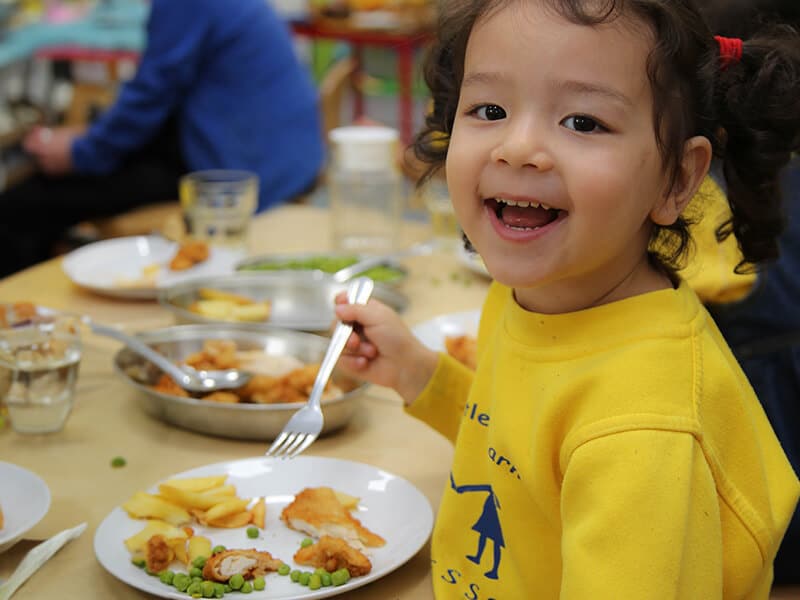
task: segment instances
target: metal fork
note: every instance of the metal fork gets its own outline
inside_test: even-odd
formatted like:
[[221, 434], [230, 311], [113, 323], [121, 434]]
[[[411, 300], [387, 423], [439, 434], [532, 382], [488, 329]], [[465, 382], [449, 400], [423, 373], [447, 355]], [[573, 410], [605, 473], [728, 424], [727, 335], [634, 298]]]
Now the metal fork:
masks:
[[[334, 331], [326, 353], [322, 361], [310, 395], [307, 404], [292, 416], [266, 453], [267, 457], [282, 458], [294, 458], [314, 442], [321, 432], [323, 425], [323, 416], [320, 405], [321, 395], [327, 383], [353, 329], [353, 324], [338, 322]], [[348, 285], [347, 290], [348, 302], [352, 304], [365, 304], [373, 291], [374, 281], [365, 277], [354, 278]]]

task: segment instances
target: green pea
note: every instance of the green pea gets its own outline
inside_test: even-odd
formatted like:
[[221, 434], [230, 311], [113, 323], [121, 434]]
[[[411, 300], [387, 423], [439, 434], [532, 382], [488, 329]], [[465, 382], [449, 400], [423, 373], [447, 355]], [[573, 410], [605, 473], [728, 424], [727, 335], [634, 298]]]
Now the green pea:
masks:
[[110, 464], [112, 468], [120, 468], [126, 466], [127, 462], [125, 458], [121, 456], [117, 456], [112, 459]]
[[322, 586], [325, 587], [331, 586], [332, 584], [331, 574], [326, 572], [327, 573], [322, 574], [321, 576]]
[[310, 576], [308, 584], [309, 589], [314, 590], [320, 589], [322, 586], [321, 576], [315, 573]]
[[290, 574], [291, 569], [289, 565], [288, 565], [284, 563], [282, 564], [281, 564], [277, 571], [279, 575], [285, 576]]
[[203, 556], [198, 556], [191, 562], [194, 567], [202, 569], [205, 565], [207, 561], [207, 557]]
[[224, 593], [229, 593], [233, 591], [233, 590], [229, 584], [225, 583], [226, 584], [223, 584]]
[[172, 571], [166, 570], [159, 572], [159, 578], [161, 582], [171, 586], [175, 575]]
[[290, 573], [290, 579], [294, 582], [299, 582], [300, 574], [301, 576], [301, 571], [297, 570], [292, 570]]
[[246, 529], [246, 533], [247, 537], [253, 539], [258, 537], [259, 533], [259, 531], [257, 527], [251, 526]]
[[202, 569], [197, 567], [191, 567], [189, 571], [189, 577], [194, 578], [198, 577], [202, 578]]
[[146, 565], [146, 560], [143, 558], [135, 558], [137, 559], [132, 559], [131, 563], [140, 568], [144, 568]]
[[217, 598], [223, 598], [225, 593], [225, 590], [223, 584], [219, 583], [214, 583], [214, 597]]
[[265, 581], [264, 577], [260, 576], [256, 577], [255, 577], [252, 583], [253, 589], [257, 591], [260, 591], [265, 589]]
[[201, 584], [201, 590], [203, 598], [212, 598], [214, 595], [214, 582], [210, 581], [203, 581]]
[[213, 547], [211, 551], [212, 555], [214, 555], [218, 553], [226, 551], [226, 547], [222, 545], [218, 545], [214, 547]]
[[201, 576], [192, 576], [191, 578], [191, 582], [195, 582], [202, 583], [203, 581], [203, 577]]
[[201, 582], [194, 581], [186, 588], [185, 592], [189, 595], [195, 596], [197, 594], [203, 595], [202, 594]]
[[331, 581], [334, 586], [339, 586], [345, 584], [350, 578], [349, 571], [345, 568], [334, 571], [331, 575]]
[[323, 568], [319, 567], [321, 568], [316, 568], [313, 573], [321, 576], [322, 574], [327, 573], [329, 572]]
[[244, 578], [241, 574], [237, 573], [230, 577], [228, 583], [230, 587], [234, 590], [240, 590], [244, 583]]
[[312, 539], [307, 537], [301, 541], [300, 546], [303, 548], [310, 546], [314, 543]]
[[178, 591], [183, 592], [188, 588], [191, 582], [191, 578], [187, 575], [183, 573], [176, 573], [173, 578], [172, 584]]
[[240, 590], [241, 593], [248, 594], [252, 592], [253, 588], [250, 582], [245, 582], [242, 586]]
[[302, 585], [307, 586], [312, 573], [308, 572], [301, 572], [299, 580], [299, 583]]

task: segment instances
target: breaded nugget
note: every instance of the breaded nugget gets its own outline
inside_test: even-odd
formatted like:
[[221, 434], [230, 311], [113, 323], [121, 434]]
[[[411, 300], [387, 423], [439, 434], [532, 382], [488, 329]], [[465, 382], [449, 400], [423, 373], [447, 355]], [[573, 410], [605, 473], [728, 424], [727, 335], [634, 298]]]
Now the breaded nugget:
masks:
[[281, 517], [288, 527], [319, 538], [325, 535], [341, 538], [358, 547], [368, 546], [375, 547], [383, 546], [386, 542], [383, 538], [367, 529], [344, 508], [330, 487], [319, 487], [317, 488], [306, 488], [296, 495], [295, 500], [283, 509]]
[[146, 543], [144, 549], [146, 564], [147, 569], [155, 574], [168, 568], [171, 563], [175, 558], [175, 552], [167, 543], [165, 537], [159, 534], [155, 534]]
[[237, 394], [229, 391], [216, 391], [212, 393], [202, 397], [203, 400], [220, 403], [239, 403], [240, 399]]
[[153, 387], [154, 390], [164, 394], [182, 397], [189, 397], [189, 393], [172, 380], [173, 379], [166, 374], [162, 374], [156, 383]]
[[273, 558], [269, 552], [251, 549], [247, 550], [226, 550], [212, 555], [206, 562], [203, 568], [203, 579], [226, 583], [234, 574], [240, 574], [246, 579], [252, 579], [258, 576], [262, 576], [271, 571], [277, 571], [283, 561]]
[[351, 546], [344, 540], [326, 535], [324, 535], [318, 542], [298, 550], [293, 557], [295, 562], [301, 565], [317, 568], [324, 568], [327, 572], [332, 572], [345, 567], [352, 577], [367, 575], [371, 570], [372, 566], [370, 560], [359, 550]]

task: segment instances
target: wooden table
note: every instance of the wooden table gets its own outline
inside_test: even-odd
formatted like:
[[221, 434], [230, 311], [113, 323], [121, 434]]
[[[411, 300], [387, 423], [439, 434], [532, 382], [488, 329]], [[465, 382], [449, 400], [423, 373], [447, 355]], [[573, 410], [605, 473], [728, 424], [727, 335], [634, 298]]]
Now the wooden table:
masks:
[[[93, 538], [96, 528], [115, 506], [171, 474], [211, 463], [262, 455], [268, 444], [215, 438], [181, 430], [150, 418], [134, 403], [135, 392], [112, 373], [111, 358], [118, 346], [113, 341], [86, 335], [74, 411], [62, 432], [48, 435], [20, 435], [7, 427], [0, 432], [0, 460], [15, 463], [42, 476], [53, 496], [49, 513], [22, 541], [0, 556], [0, 577], [6, 578], [34, 543], [85, 520], [89, 526], [83, 536], [67, 545], [18, 591], [14, 600], [36, 600], [44, 598], [120, 600], [151, 597], [123, 583], [104, 570], [94, 557]], [[452, 449], [448, 441], [401, 411], [399, 398], [389, 390], [371, 386], [355, 418], [344, 430], [317, 441], [307, 453], [368, 463], [407, 478], [437, 507], [449, 471]], [[134, 331], [173, 324], [170, 315], [153, 302], [113, 300], [90, 294], [74, 286], [62, 272], [58, 258], [1, 281], [0, 301], [29, 300], [54, 308], [84, 312], [99, 321]], [[411, 303], [404, 316], [410, 325], [441, 314], [479, 308], [489, 282], [462, 267], [451, 252], [407, 259], [410, 276], [403, 288]], [[316, 251], [330, 249], [328, 214], [324, 209], [295, 205], [269, 211], [254, 220], [251, 246], [254, 253]], [[410, 562], [386, 577], [346, 595], [350, 600], [432, 599], [428, 548], [427, 544]], [[428, 224], [405, 222], [403, 236], [405, 244], [424, 239], [431, 234]], [[127, 459], [127, 467], [112, 470], [110, 460], [119, 454]]]

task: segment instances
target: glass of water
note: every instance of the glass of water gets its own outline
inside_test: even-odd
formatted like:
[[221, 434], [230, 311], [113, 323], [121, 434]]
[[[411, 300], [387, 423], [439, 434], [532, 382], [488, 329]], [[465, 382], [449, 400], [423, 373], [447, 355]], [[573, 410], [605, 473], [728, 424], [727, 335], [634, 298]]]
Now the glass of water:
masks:
[[180, 199], [188, 235], [194, 239], [205, 241], [212, 245], [225, 246], [232, 249], [245, 251], [247, 247], [247, 238], [251, 219], [257, 207], [259, 182], [257, 175], [249, 171], [235, 170], [206, 170], [187, 174], [180, 180]]
[[10, 383], [5, 396], [5, 401], [12, 428], [19, 433], [47, 433], [61, 431], [73, 407], [75, 384], [77, 379], [81, 355], [80, 331], [76, 319], [64, 316], [56, 316], [42, 321], [0, 330], [0, 368], [5, 369], [10, 373]]

